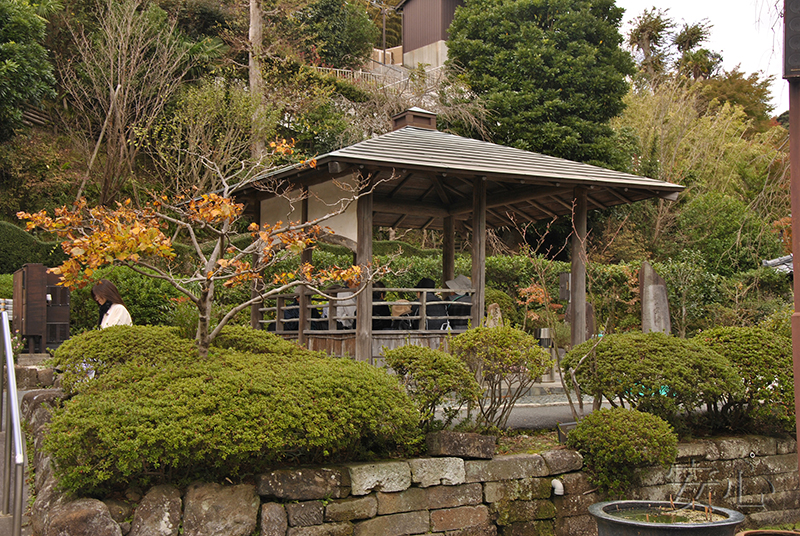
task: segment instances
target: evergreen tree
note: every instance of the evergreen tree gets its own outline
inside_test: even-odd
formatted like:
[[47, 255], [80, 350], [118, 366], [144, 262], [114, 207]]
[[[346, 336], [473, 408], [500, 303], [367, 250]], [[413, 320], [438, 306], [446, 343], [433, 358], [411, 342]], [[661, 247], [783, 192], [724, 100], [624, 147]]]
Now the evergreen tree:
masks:
[[616, 164], [617, 157], [612, 132], [606, 122], [623, 110], [622, 100], [628, 89], [626, 76], [633, 74], [634, 68], [630, 55], [619, 47], [622, 39], [618, 28], [623, 11], [610, 0], [467, 0], [464, 6], [456, 11], [448, 42], [449, 56], [452, 62], [465, 69], [464, 78], [476, 94], [485, 100], [493, 122], [490, 127], [495, 141], [502, 144], [574, 160], [604, 164]]

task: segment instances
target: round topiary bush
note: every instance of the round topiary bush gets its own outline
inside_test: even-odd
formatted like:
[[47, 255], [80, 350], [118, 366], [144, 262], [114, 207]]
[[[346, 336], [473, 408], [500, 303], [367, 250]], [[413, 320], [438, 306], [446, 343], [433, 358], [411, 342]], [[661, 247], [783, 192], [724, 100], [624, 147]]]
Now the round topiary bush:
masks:
[[666, 467], [674, 462], [677, 455], [677, 436], [670, 425], [662, 419], [654, 415], [625, 408], [599, 409], [580, 421], [575, 429], [570, 432], [567, 439], [567, 446], [579, 451], [584, 456], [584, 463], [590, 475], [590, 480], [604, 491], [612, 495], [621, 495], [633, 484], [636, 468], [660, 464]]
[[695, 338], [704, 345], [729, 359], [743, 381], [743, 390], [724, 394], [711, 405], [712, 421], [719, 426], [721, 424], [733, 429], [757, 432], [791, 432], [795, 427], [792, 343], [791, 339], [759, 327], [719, 327], [700, 334]]
[[477, 401], [480, 393], [480, 389], [473, 375], [463, 361], [445, 352], [427, 347], [407, 345], [392, 350], [382, 349], [386, 364], [396, 373], [420, 411], [423, 431], [430, 431], [436, 425], [434, 420], [437, 407], [441, 409], [444, 419], [441, 427], [448, 427], [464, 404]]
[[677, 418], [680, 413], [687, 415], [703, 405], [710, 403], [727, 393], [735, 393], [741, 391], [741, 381], [728, 360], [724, 357], [696, 341], [678, 338], [658, 332], [646, 333], [630, 332], [609, 335], [582, 343], [566, 354], [562, 361], [562, 366], [566, 372], [574, 371], [583, 393], [606, 398], [612, 405], [627, 404], [632, 408], [655, 414], [674, 424], [678, 423]]
[[[79, 391], [54, 412], [44, 449], [52, 455], [61, 486], [79, 495], [104, 493], [132, 485], [147, 486], [165, 481], [181, 485], [196, 479], [211, 480], [242, 477], [283, 464], [334, 462], [393, 454], [413, 454], [420, 442], [419, 413], [397, 380], [381, 369], [346, 359], [320, 358], [315, 355], [252, 353], [211, 348], [207, 359], [200, 359], [196, 352], [136, 352], [136, 346], [129, 346], [126, 360], [119, 360], [89, 381], [82, 382]], [[80, 336], [116, 352], [119, 335], [110, 328]], [[170, 344], [175, 349], [194, 342], [174, 337]], [[129, 327], [128, 338], [141, 330], [145, 337], [153, 328]]]

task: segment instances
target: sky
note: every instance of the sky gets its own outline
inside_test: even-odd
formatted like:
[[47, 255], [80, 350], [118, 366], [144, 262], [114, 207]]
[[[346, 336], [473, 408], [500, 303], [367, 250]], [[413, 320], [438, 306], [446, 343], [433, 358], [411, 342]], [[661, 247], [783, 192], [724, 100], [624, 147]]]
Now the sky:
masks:
[[662, 9], [669, 8], [668, 14], [680, 28], [685, 23], [691, 24], [707, 19], [712, 25], [710, 39], [704, 46], [723, 55], [723, 69], [730, 71], [739, 64], [746, 75], [757, 72], [775, 76], [772, 86], [773, 115], [778, 115], [789, 108], [788, 82], [782, 78], [783, 60], [783, 20], [778, 18], [775, 5], [782, 9], [783, 0], [660, 0], [616, 0], [616, 5], [625, 9], [623, 19], [622, 34], [627, 39], [631, 20], [654, 6]]

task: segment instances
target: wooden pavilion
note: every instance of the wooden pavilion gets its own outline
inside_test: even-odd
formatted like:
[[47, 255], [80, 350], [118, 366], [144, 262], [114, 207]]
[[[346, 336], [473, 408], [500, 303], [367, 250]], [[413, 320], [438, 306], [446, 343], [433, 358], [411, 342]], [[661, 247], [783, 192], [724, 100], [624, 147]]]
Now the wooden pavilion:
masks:
[[[296, 203], [259, 187], [255, 180], [239, 186], [235, 194], [260, 225], [278, 221], [310, 221], [327, 213], [330, 205], [324, 201], [341, 199], [341, 183], [367, 182], [373, 191], [361, 197], [346, 210], [325, 223], [334, 230], [337, 241], [353, 250], [357, 264], [372, 262], [372, 233], [374, 226], [441, 230], [443, 234], [442, 281], [454, 279], [456, 232], [471, 234], [472, 325], [480, 325], [484, 308], [486, 229], [510, 226], [516, 221], [535, 221], [572, 214], [575, 229], [571, 243], [571, 319], [573, 344], [586, 338], [586, 253], [585, 248], [587, 211], [658, 197], [675, 201], [683, 186], [436, 131], [436, 115], [414, 107], [393, 118], [394, 131], [317, 157], [315, 167], [293, 166], [278, 169], [256, 180], [288, 183], [296, 190], [308, 193]], [[411, 343], [437, 345], [442, 342], [442, 333], [409, 333], [391, 334], [371, 331], [372, 295], [370, 287], [356, 298], [356, 330], [335, 333], [306, 330], [310, 314], [304, 293], [300, 293], [298, 342], [336, 354], [349, 353], [359, 360], [374, 361], [382, 345], [395, 346]], [[260, 326], [262, 310], [256, 306], [251, 317], [254, 327]]]

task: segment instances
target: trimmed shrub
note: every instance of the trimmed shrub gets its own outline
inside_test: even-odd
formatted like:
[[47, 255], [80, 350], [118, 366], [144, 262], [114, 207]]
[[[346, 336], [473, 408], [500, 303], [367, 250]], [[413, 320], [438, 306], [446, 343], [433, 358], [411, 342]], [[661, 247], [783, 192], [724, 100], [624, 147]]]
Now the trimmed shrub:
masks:
[[450, 339], [450, 347], [453, 354], [465, 362], [483, 390], [479, 403], [481, 418], [485, 423], [504, 429], [514, 405], [552, 364], [552, 359], [548, 351], [538, 345], [538, 341], [532, 336], [520, 330], [509, 327], [492, 328], [478, 327]]
[[60, 266], [68, 257], [63, 251], [58, 242], [42, 242], [38, 240], [31, 234], [19, 227], [10, 223], [0, 221], [0, 264], [0, 274], [12, 274], [27, 263], [40, 263], [48, 267]]
[[434, 427], [434, 418], [437, 407], [441, 408], [444, 416], [442, 427], [448, 427], [464, 403], [474, 402], [478, 400], [480, 389], [474, 377], [463, 361], [445, 352], [427, 347], [408, 345], [391, 350], [382, 349], [387, 364], [397, 375], [420, 411], [423, 431], [431, 431]]
[[629, 489], [634, 481], [636, 468], [659, 464], [666, 467], [675, 461], [677, 454], [677, 436], [670, 425], [658, 416], [625, 408], [595, 410], [579, 422], [576, 428], [569, 433], [567, 440], [567, 446], [579, 451], [583, 456], [591, 481], [603, 491], [612, 495], [619, 496]]
[[82, 391], [89, 384], [91, 379], [100, 377], [116, 367], [135, 358], [138, 363], [150, 366], [170, 359], [181, 363], [198, 359], [196, 345], [193, 340], [178, 338], [176, 329], [170, 327], [134, 326], [113, 326], [100, 330], [93, 330], [71, 338], [59, 346], [50, 362], [55, 369], [61, 371], [62, 388], [68, 397]]
[[249, 353], [280, 355], [291, 358], [306, 358], [313, 356], [322, 358], [328, 356], [324, 351], [314, 352], [306, 349], [293, 342], [272, 333], [243, 326], [228, 326], [224, 327], [212, 343], [215, 347]]
[[[346, 359], [319, 358], [310, 353], [305, 359], [276, 354], [255, 354], [212, 348], [206, 360], [189, 353], [141, 355], [132, 346], [127, 359], [82, 385], [80, 392], [54, 412], [44, 449], [52, 455], [61, 486], [78, 495], [98, 495], [133, 485], [144, 487], [163, 482], [182, 486], [191, 481], [241, 478], [285, 464], [336, 462], [397, 454], [414, 454], [420, 440], [418, 412], [398, 381], [379, 368]], [[79, 336], [109, 349], [118, 342], [118, 334], [108, 329]], [[129, 327], [127, 335], [152, 333], [153, 328]], [[171, 342], [175, 348], [192, 342], [173, 337]]]
[[[567, 373], [573, 368], [583, 393], [604, 397], [614, 406], [621, 402], [635, 409], [655, 414], [676, 425], [678, 413], [689, 414], [703, 404], [711, 403], [727, 393], [735, 393], [741, 391], [741, 382], [728, 359], [693, 340], [682, 339], [657, 332], [647, 333], [631, 332], [609, 335], [583, 343], [566, 354], [561, 365]], [[578, 364], [586, 356], [583, 364]]]
[[743, 429], [755, 432], [792, 431], [795, 423], [793, 363], [791, 339], [758, 327], [720, 327], [701, 333], [696, 338], [699, 342], [729, 359], [743, 381], [743, 390], [722, 395], [710, 408], [713, 415], [711, 421], [718, 426], [722, 425], [737, 430]]

